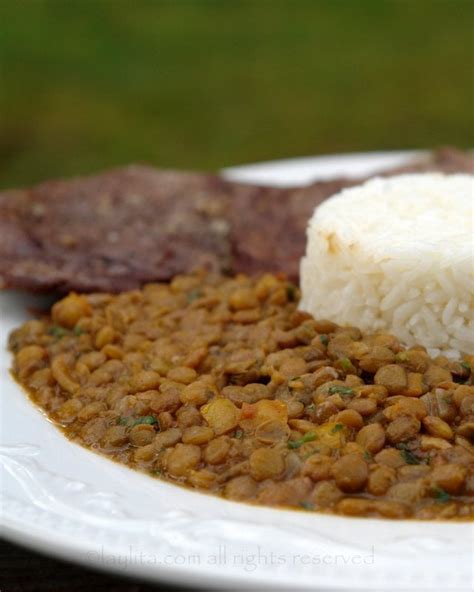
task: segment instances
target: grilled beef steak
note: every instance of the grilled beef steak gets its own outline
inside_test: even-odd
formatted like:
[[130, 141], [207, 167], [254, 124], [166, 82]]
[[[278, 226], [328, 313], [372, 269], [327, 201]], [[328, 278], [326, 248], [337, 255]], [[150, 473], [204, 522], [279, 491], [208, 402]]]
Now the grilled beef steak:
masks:
[[[179, 273], [185, 273], [201, 267], [224, 273], [241, 271], [251, 273], [282, 271], [297, 282], [300, 257], [304, 254], [306, 224], [316, 206], [323, 200], [345, 187], [361, 182], [347, 179], [318, 182], [306, 187], [289, 189], [256, 186], [226, 181], [215, 175], [160, 170], [151, 167], [134, 165], [88, 177], [46, 182], [31, 188], [0, 192], [0, 285], [38, 291], [118, 291], [136, 288], [146, 282], [167, 280]], [[434, 170], [446, 172], [474, 172], [474, 157], [452, 149], [444, 149], [381, 175]]]

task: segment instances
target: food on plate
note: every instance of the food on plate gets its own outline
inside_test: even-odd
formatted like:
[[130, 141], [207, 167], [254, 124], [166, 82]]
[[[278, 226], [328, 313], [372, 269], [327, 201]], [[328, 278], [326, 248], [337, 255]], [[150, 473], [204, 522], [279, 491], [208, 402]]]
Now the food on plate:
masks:
[[408, 345], [419, 344], [455, 358], [461, 352], [474, 354], [474, 311], [473, 304], [474, 282], [473, 238], [474, 224], [474, 175], [444, 175], [432, 173], [373, 179], [359, 186], [343, 190], [316, 209], [308, 227], [307, 251], [301, 265], [302, 308], [315, 315], [346, 325], [357, 325], [363, 331], [391, 332]]
[[74, 441], [151, 475], [236, 500], [356, 516], [432, 519], [465, 519], [474, 517], [474, 418], [473, 355], [455, 362], [443, 356], [430, 357], [423, 346], [405, 347], [389, 333], [363, 334], [357, 328], [317, 319], [298, 309], [299, 289], [281, 276], [267, 274], [255, 279], [240, 274], [233, 278], [200, 274], [175, 276], [169, 284], [154, 284], [116, 295], [101, 293], [82, 295], [72, 293], [56, 303], [47, 317], [29, 321], [12, 333], [9, 344], [14, 356], [14, 375], [40, 407]]
[[[315, 208], [328, 198], [345, 188], [360, 184], [362, 179], [350, 179], [342, 178], [319, 181], [308, 186], [289, 190], [270, 188], [266, 189], [236, 185], [234, 191], [235, 197], [231, 204], [230, 232], [235, 271], [253, 274], [263, 272], [285, 272], [290, 279], [297, 282], [299, 277], [300, 259], [305, 254], [306, 240], [306, 228]], [[444, 149], [415, 160], [401, 167], [378, 172], [384, 176], [405, 173], [436, 171], [447, 173], [461, 172], [474, 174], [474, 155], [451, 149]]]
[[160, 170], [144, 166], [130, 166], [89, 177], [45, 182], [31, 189], [0, 192], [0, 278], [5, 286], [39, 290], [119, 291], [134, 288], [147, 281], [168, 279], [191, 266], [206, 267], [214, 271], [224, 271], [230, 268], [230, 251], [227, 237], [228, 227], [225, 216], [227, 202], [225, 184], [218, 176]]
[[432, 172], [441, 172], [447, 174], [461, 173], [474, 174], [474, 156], [472, 152], [463, 152], [451, 147], [445, 147], [429, 153], [423, 157], [414, 160], [413, 162], [404, 164], [402, 166], [391, 169], [389, 174], [396, 175], [409, 173]]
[[326, 199], [343, 188], [351, 185], [356, 182], [344, 178], [327, 181], [320, 181], [308, 187], [292, 189], [254, 187], [243, 185], [234, 187], [234, 196], [230, 208], [230, 237], [235, 271], [255, 275], [263, 271], [275, 273], [283, 272], [293, 281], [298, 282], [300, 259], [304, 253], [306, 241], [306, 226], [315, 208]]
[[[44, 183], [30, 189], [0, 192], [0, 280], [2, 287], [70, 292], [45, 315], [27, 322], [10, 335], [9, 345], [14, 355], [13, 374], [35, 403], [75, 442], [150, 475], [234, 500], [354, 516], [431, 519], [472, 519], [474, 515], [474, 411], [472, 285], [472, 202], [474, 157], [454, 150], [444, 150], [422, 157], [356, 187], [361, 180], [340, 178], [291, 189], [237, 184], [214, 175], [159, 170], [135, 165], [85, 178]], [[325, 203], [313, 214], [315, 207], [335, 193], [340, 194]], [[302, 298], [297, 286], [301, 261]], [[306, 227], [311, 217], [306, 254]], [[439, 171], [435, 174], [396, 174]]]
[[[0, 286], [40, 291], [118, 291], [136, 288], [150, 281], [170, 280], [176, 274], [189, 272], [200, 267], [223, 273], [242, 272], [285, 272], [294, 282], [298, 279], [299, 261], [305, 250], [305, 229], [315, 207], [329, 196], [361, 181], [345, 178], [314, 183], [308, 187], [292, 189], [262, 187], [230, 182], [214, 175], [165, 171], [143, 166], [130, 166], [89, 177], [45, 182], [31, 188], [0, 192]], [[407, 164], [408, 170], [429, 170], [470, 172], [474, 171], [474, 157], [452, 149], [417, 158]]]

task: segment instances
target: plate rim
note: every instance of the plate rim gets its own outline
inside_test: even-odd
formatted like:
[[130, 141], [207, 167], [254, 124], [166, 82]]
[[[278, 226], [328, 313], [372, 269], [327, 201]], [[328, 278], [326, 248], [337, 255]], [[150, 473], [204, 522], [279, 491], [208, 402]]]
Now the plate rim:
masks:
[[[332, 172], [325, 173], [318, 170], [313, 176], [309, 176], [304, 182], [298, 181], [286, 183], [278, 182], [274, 186], [292, 187], [305, 186], [317, 181], [331, 179], [336, 175], [341, 175], [356, 179], [364, 175], [364, 170], [370, 170], [367, 174], [371, 175], [379, 171], [383, 172], [384, 167], [397, 166], [415, 157], [423, 157], [429, 155], [432, 151], [425, 149], [402, 149], [398, 150], [377, 150], [361, 152], [326, 153], [328, 154], [293, 157], [274, 160], [266, 160], [221, 168], [219, 174], [228, 180], [246, 183], [266, 184], [266, 182], [252, 179], [265, 178], [269, 174], [268, 180], [273, 177], [273, 171], [281, 167], [299, 169], [303, 166], [336, 170], [336, 174]], [[363, 173], [348, 173], [341, 170], [348, 166], [353, 166], [354, 161], [371, 161], [375, 164], [363, 166]]]

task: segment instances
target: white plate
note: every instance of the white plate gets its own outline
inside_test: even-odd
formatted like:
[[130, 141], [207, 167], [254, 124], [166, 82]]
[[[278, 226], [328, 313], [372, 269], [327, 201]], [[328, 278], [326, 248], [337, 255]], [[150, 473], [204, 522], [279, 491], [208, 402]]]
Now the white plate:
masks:
[[[171, 485], [127, 469], [68, 441], [29, 401], [9, 375], [10, 357], [4, 348], [9, 331], [27, 318], [26, 307], [38, 299], [15, 293], [0, 294], [1, 476], [1, 515], [4, 535], [11, 540], [52, 555], [118, 573], [199, 586], [254, 589], [260, 587], [295, 589], [380, 589], [385, 588], [470, 589], [473, 582], [473, 525], [469, 523], [446, 523], [343, 518], [302, 511], [276, 510], [231, 502]], [[383, 153], [292, 160], [226, 170], [229, 177], [243, 180], [288, 185], [337, 174], [356, 175], [403, 162], [407, 153]]]

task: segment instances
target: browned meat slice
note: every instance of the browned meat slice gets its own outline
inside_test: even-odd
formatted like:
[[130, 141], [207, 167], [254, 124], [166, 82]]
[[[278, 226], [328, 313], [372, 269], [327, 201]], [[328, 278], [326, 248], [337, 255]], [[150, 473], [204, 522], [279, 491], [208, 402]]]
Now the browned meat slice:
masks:
[[30, 189], [0, 192], [0, 280], [4, 287], [17, 287], [36, 290], [118, 291], [137, 287], [147, 281], [168, 279], [178, 273], [200, 267], [206, 267], [215, 271], [227, 271], [230, 267], [228, 225], [225, 215], [227, 208], [227, 185], [217, 176], [159, 170], [143, 166], [130, 166], [89, 177], [47, 182]]
[[315, 183], [308, 188], [288, 189], [273, 189], [249, 186], [236, 186], [231, 204], [231, 232], [234, 266], [234, 271], [252, 275], [264, 271], [276, 273], [284, 271], [291, 280], [297, 281], [299, 274], [299, 261], [304, 253], [306, 241], [306, 225], [316, 206], [324, 200], [351, 183], [346, 179], [340, 179]]
[[474, 174], [474, 154], [471, 152], [464, 152], [451, 147], [445, 147], [429, 153], [401, 167], [395, 168], [381, 174], [390, 175], [409, 173], [426, 172], [434, 171], [448, 174], [461, 173]]
[[[226, 182], [218, 176], [160, 170], [143, 166], [130, 166], [89, 177], [47, 182], [31, 188], [0, 193], [0, 287], [15, 287], [33, 290], [118, 291], [135, 288], [149, 281], [170, 279], [174, 275], [202, 267], [221, 272], [284, 272], [293, 280], [298, 280], [299, 262], [305, 248], [307, 222], [316, 206], [327, 197], [361, 180], [335, 179], [296, 189], [281, 189]], [[386, 174], [432, 170], [448, 172], [474, 172], [474, 157], [451, 149], [446, 149], [417, 160], [404, 167], [381, 173]]]
[[[317, 182], [306, 187], [286, 190], [247, 186], [235, 186], [234, 191], [234, 198], [231, 202], [231, 233], [234, 271], [251, 274], [262, 271], [285, 272], [292, 281], [297, 281], [299, 276], [299, 261], [305, 252], [307, 223], [317, 205], [343, 188], [360, 183], [361, 179], [341, 179]], [[474, 155], [447, 148], [420, 157], [405, 166], [379, 172], [382, 175], [435, 171], [447, 173], [463, 172], [474, 174]]]

